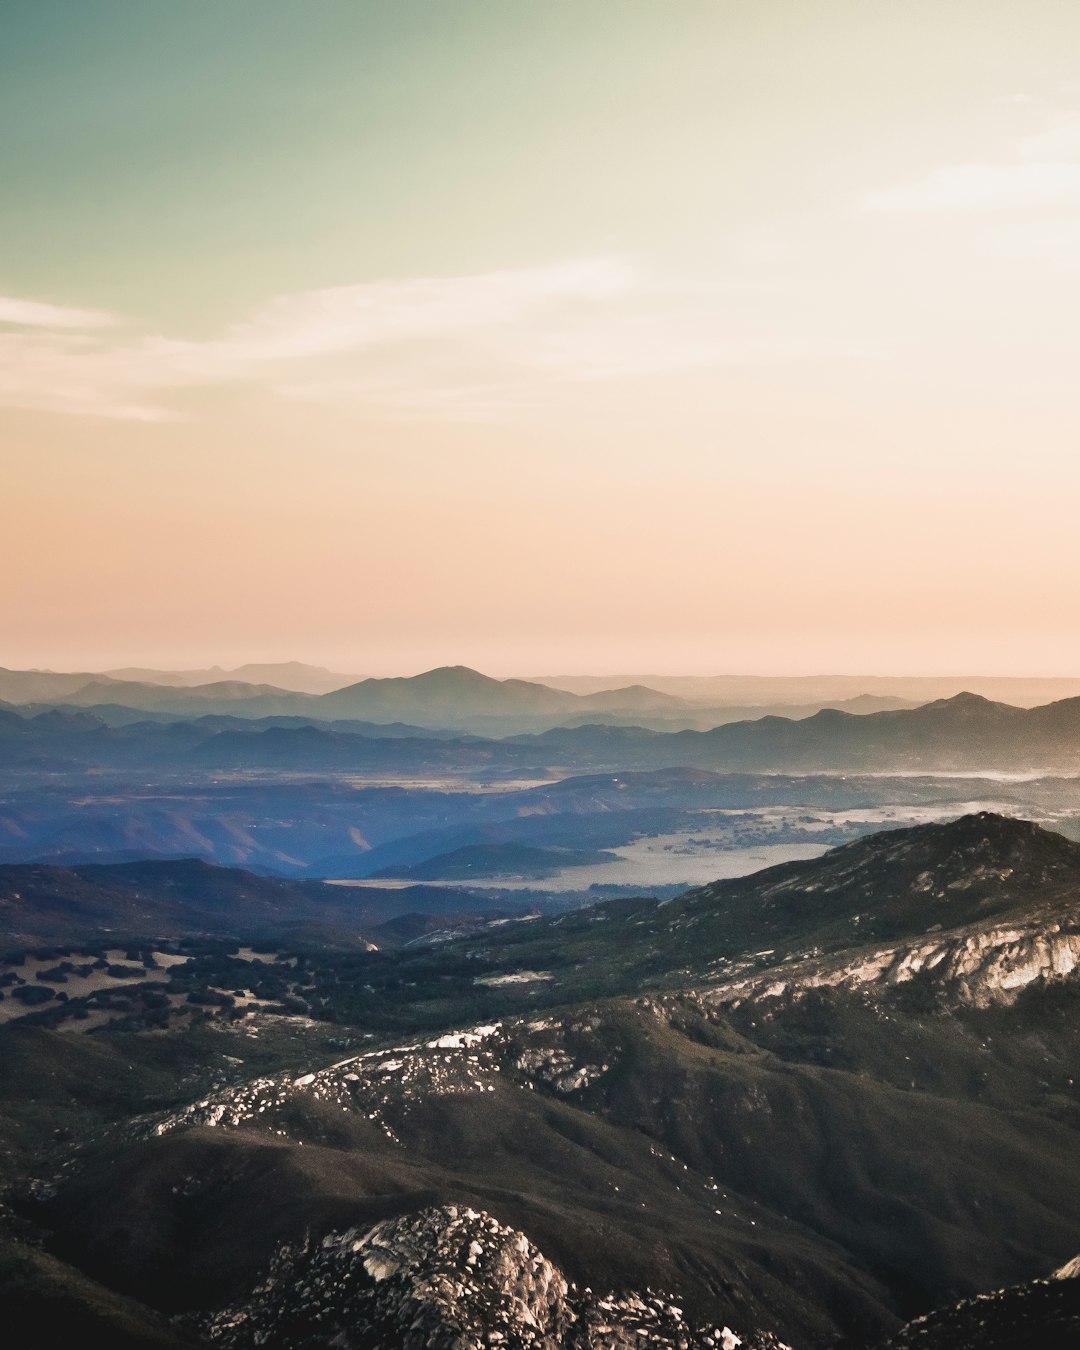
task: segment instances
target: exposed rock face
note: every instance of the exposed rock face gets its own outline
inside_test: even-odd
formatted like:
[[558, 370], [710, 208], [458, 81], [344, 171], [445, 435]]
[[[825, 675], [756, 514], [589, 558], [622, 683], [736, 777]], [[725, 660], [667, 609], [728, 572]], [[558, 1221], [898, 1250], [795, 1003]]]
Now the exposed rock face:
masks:
[[889, 987], [905, 984], [923, 972], [933, 972], [942, 989], [956, 1002], [983, 1006], [1012, 1002], [1021, 990], [1036, 981], [1061, 979], [1071, 975], [1080, 963], [1080, 906], [1070, 914], [1060, 914], [1052, 921], [1004, 925], [882, 947], [851, 960], [815, 959], [788, 963], [702, 993], [706, 1001], [726, 1006], [744, 999], [765, 999], [822, 987]]
[[539, 1088], [568, 1097], [602, 1077], [609, 1069], [607, 1062], [594, 1062], [590, 1048], [591, 1025], [556, 1019], [506, 1024], [499, 1023], [450, 1032], [432, 1040], [366, 1052], [315, 1072], [258, 1078], [155, 1121], [151, 1131], [159, 1136], [184, 1125], [236, 1127], [256, 1120], [263, 1125], [280, 1124], [279, 1113], [297, 1096], [321, 1101], [373, 1122], [391, 1139], [413, 1106], [434, 1097], [490, 1094], [508, 1071], [523, 1088]]
[[[723, 1008], [747, 1000], [794, 997], [819, 987], [882, 992], [928, 975], [947, 1002], [985, 1007], [1010, 1002], [1031, 983], [1069, 978], [1080, 964], [1080, 846], [1031, 824], [984, 812], [941, 826], [923, 826], [888, 832], [838, 848], [803, 869], [780, 868], [763, 874], [750, 896], [757, 913], [783, 937], [772, 948], [755, 954], [755, 969], [745, 959], [730, 966], [727, 979], [698, 991], [703, 1003]], [[740, 902], [743, 883], [719, 883], [687, 895], [688, 912]], [[802, 945], [784, 926], [801, 913], [806, 933], [822, 915], [830, 920]]]
[[259, 1346], [272, 1350], [363, 1350], [377, 1346], [392, 1350], [475, 1350], [495, 1346], [510, 1350], [620, 1350], [632, 1347], [686, 1350], [785, 1350], [772, 1335], [742, 1338], [726, 1327], [693, 1328], [670, 1299], [650, 1291], [601, 1297], [576, 1287], [519, 1231], [504, 1226], [486, 1213], [448, 1205], [384, 1222], [366, 1232], [356, 1229], [333, 1233], [302, 1249], [282, 1248], [267, 1277], [244, 1305], [216, 1314], [201, 1330], [214, 1342], [230, 1350]]

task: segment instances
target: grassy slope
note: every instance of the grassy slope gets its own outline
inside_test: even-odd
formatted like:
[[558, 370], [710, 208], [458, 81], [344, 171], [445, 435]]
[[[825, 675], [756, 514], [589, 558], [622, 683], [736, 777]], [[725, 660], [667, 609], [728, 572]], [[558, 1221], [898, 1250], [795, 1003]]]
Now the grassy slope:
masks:
[[96, 1283], [77, 1270], [34, 1247], [0, 1238], [0, 1304], [7, 1327], [22, 1326], [27, 1343], [51, 1346], [70, 1345], [76, 1347], [106, 1344], [110, 1350], [190, 1350], [199, 1342], [173, 1327], [159, 1314]]
[[[694, 1311], [739, 1325], [771, 1325], [799, 1344], [816, 1344], [841, 1331], [864, 1343], [894, 1329], [898, 1321], [955, 1297], [1043, 1272], [1080, 1247], [1080, 1180], [1074, 1173], [1076, 1130], [1038, 1106], [1035, 1075], [1028, 1075], [1009, 1104], [971, 1102], [961, 1090], [903, 1089], [870, 1072], [871, 1028], [859, 1025], [861, 1067], [840, 1070], [781, 1056], [685, 1003], [671, 1025], [648, 1006], [617, 1002], [577, 1013], [565, 1035], [578, 1056], [612, 1063], [611, 1073], [567, 1100], [519, 1086], [509, 1061], [494, 1094], [429, 1098], [391, 1114], [402, 1147], [367, 1120], [306, 1097], [239, 1130], [186, 1130], [93, 1155], [46, 1213], [58, 1233], [56, 1251], [123, 1292], [173, 1310], [235, 1298], [263, 1267], [277, 1242], [446, 1200], [480, 1205], [525, 1231], [574, 1278], [595, 1288], [649, 1284], [673, 1287]], [[873, 1053], [879, 1061], [892, 1053], [896, 1028], [880, 1021]], [[970, 1072], [980, 1059], [972, 1042], [952, 1051]]]

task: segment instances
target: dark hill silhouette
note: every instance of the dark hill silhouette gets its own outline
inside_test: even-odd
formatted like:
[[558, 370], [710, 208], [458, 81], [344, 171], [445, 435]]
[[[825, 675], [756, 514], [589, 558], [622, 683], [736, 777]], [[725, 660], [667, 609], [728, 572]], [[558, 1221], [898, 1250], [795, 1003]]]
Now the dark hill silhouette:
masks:
[[464, 666], [438, 668], [413, 677], [365, 680], [323, 696], [319, 701], [321, 718], [346, 717], [373, 720], [405, 720], [437, 725], [454, 725], [465, 719], [481, 717], [554, 716], [584, 712], [618, 710], [651, 712], [686, 707], [684, 701], [639, 686], [581, 696], [519, 679], [497, 680]]
[[1080, 891], [1080, 845], [1030, 822], [983, 811], [948, 822], [880, 832], [831, 850], [818, 859], [786, 864], [691, 891], [665, 908], [674, 924], [678, 915], [694, 916], [698, 941], [713, 933], [717, 943], [730, 950], [731, 937], [737, 934], [744, 947], [779, 942], [836, 946], [847, 942], [920, 935], [935, 924], [947, 928], [1028, 912], [1060, 896]]
[[[549, 699], [577, 698], [514, 681], [494, 681], [470, 671], [452, 670], [405, 681], [373, 681], [319, 698], [303, 696], [306, 713], [252, 717], [248, 700], [217, 705], [191, 690], [155, 692], [196, 698], [196, 711], [218, 719], [238, 702], [250, 710], [229, 722], [196, 716], [191, 734], [164, 737], [157, 713], [140, 720], [65, 707], [36, 714], [0, 708], [0, 745], [22, 760], [40, 753], [88, 764], [176, 764], [181, 742], [186, 738], [193, 766], [303, 768], [307, 767], [445, 769], [459, 753], [462, 769], [486, 765], [507, 770], [547, 766], [559, 773], [687, 768], [723, 773], [984, 773], [989, 770], [1070, 773], [1080, 770], [1080, 697], [1026, 710], [965, 693], [918, 708], [854, 714], [828, 708], [802, 720], [772, 716], [721, 725], [711, 730], [667, 732], [633, 726], [587, 723], [528, 734], [475, 736], [466, 728], [486, 721], [510, 725], [551, 716]], [[378, 726], [391, 727], [408, 748], [389, 746]], [[434, 726], [456, 724], [457, 730], [437, 732]], [[272, 696], [274, 704], [293, 695]]]
[[167, 935], [183, 931], [228, 931], [232, 926], [282, 922], [292, 918], [308, 917], [342, 903], [327, 885], [266, 878], [238, 869], [221, 868], [194, 859], [66, 866], [0, 865], [0, 933], [7, 947], [25, 940], [30, 942], [72, 940], [109, 930], [124, 935], [153, 934]]
[[123, 707], [156, 714], [186, 716], [215, 712], [252, 717], [297, 715], [320, 721], [347, 719], [377, 722], [409, 721], [429, 727], [459, 727], [472, 720], [514, 722], [507, 730], [530, 728], [565, 717], [595, 715], [647, 716], [679, 713], [690, 706], [682, 699], [639, 686], [603, 691], [583, 696], [520, 680], [497, 680], [464, 666], [438, 668], [413, 677], [371, 678], [318, 694], [231, 678], [200, 683], [91, 676], [39, 676], [33, 672], [0, 672], [0, 699], [6, 694], [13, 704], [32, 705], [55, 701], [81, 707]]
[[848, 772], [897, 770], [972, 771], [991, 769], [1073, 769], [1080, 766], [1080, 697], [1031, 709], [1017, 708], [965, 693], [915, 708], [859, 715], [827, 708], [803, 720], [774, 716], [726, 724], [705, 732], [656, 733], [634, 728], [591, 725], [511, 738], [515, 744], [536, 746], [553, 753], [634, 767], [676, 765], [731, 772]]
[[354, 682], [357, 677], [337, 673], [324, 668], [296, 661], [250, 663], [228, 670], [218, 666], [199, 669], [175, 670], [156, 670], [151, 668], [131, 667], [106, 671], [103, 676], [109, 680], [132, 681], [161, 686], [184, 687], [206, 685], [225, 680], [241, 682], [250, 685], [267, 685], [278, 689], [310, 694], [321, 694]]
[[873, 713], [862, 716], [827, 709], [799, 722], [776, 718], [734, 724], [706, 733], [715, 755], [728, 763], [741, 760], [761, 766], [779, 764], [794, 767], [870, 768], [886, 764], [893, 767], [988, 768], [1004, 765], [1039, 765], [1049, 757], [1052, 762], [1080, 759], [1080, 699], [1069, 699], [1037, 709], [1014, 708], [967, 692], [914, 709]]
[[431, 857], [407, 867], [381, 869], [371, 874], [375, 877], [405, 877], [421, 880], [448, 880], [467, 881], [472, 878], [500, 875], [518, 875], [541, 878], [553, 875], [565, 867], [580, 866], [594, 866], [615, 860], [615, 855], [605, 851], [559, 847], [533, 847], [516, 843], [493, 843], [470, 845]]

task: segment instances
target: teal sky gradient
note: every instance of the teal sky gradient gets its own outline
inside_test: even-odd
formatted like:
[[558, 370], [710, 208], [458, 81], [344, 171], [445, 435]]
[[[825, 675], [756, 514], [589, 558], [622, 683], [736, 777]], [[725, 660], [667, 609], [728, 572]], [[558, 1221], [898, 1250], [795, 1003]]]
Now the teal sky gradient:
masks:
[[[1080, 585], [1068, 542], [1080, 486], [1075, 368], [1080, 285], [1080, 7], [1058, 0], [870, 4], [852, 0], [6, 0], [0, 8], [0, 438], [11, 492], [0, 508], [0, 562], [17, 581], [1, 604], [8, 666], [306, 659], [382, 674], [457, 660], [502, 671], [568, 668], [994, 670], [1039, 673], [1080, 670], [1080, 639], [1071, 631]], [[334, 602], [344, 576], [358, 581], [344, 609]]]
[[[268, 294], [370, 277], [476, 271], [597, 249], [711, 252], [710, 236], [734, 220], [822, 207], [851, 157], [871, 160], [884, 137], [962, 143], [967, 118], [986, 119], [979, 102], [1011, 88], [1076, 75], [1067, 37], [1080, 37], [1075, 7], [912, 3], [890, 6], [772, 0], [758, 5], [692, 0], [424, 0], [6, 0], [0, 59], [3, 280], [26, 293], [135, 312], [158, 321], [221, 319]], [[1036, 21], [1040, 8], [1052, 14], [1061, 43]]]

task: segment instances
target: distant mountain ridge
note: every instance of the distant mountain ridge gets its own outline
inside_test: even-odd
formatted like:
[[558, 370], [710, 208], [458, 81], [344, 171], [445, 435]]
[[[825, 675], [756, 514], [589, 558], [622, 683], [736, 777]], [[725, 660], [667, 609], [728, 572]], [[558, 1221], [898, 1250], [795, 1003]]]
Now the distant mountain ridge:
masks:
[[54, 675], [49, 673], [0, 671], [0, 700], [15, 705], [57, 703], [85, 707], [105, 705], [184, 715], [217, 711], [252, 717], [283, 715], [308, 716], [315, 720], [351, 719], [378, 722], [414, 722], [432, 728], [459, 727], [473, 720], [558, 719], [580, 713], [676, 713], [688, 707], [683, 700], [638, 686], [582, 696], [519, 680], [498, 680], [461, 666], [440, 668], [415, 676], [364, 680], [326, 692], [308, 693], [235, 679], [220, 679], [207, 683], [162, 683], [102, 676]]
[[1080, 696], [1030, 709], [997, 703], [967, 692], [915, 708], [858, 715], [827, 708], [802, 720], [773, 716], [723, 725], [706, 732], [649, 733], [627, 728], [590, 727], [553, 730], [537, 736], [512, 738], [515, 744], [543, 746], [551, 753], [583, 752], [590, 742], [594, 751], [613, 755], [629, 766], [668, 764], [728, 771], [781, 772], [852, 772], [886, 770], [954, 771], [1074, 769], [1080, 765]]
[[251, 663], [229, 670], [216, 666], [203, 669], [180, 670], [128, 667], [98, 672], [57, 672], [45, 670], [17, 670], [0, 667], [0, 700], [21, 703], [57, 701], [90, 685], [144, 685], [176, 689], [223, 684], [262, 685], [286, 693], [321, 694], [355, 682], [357, 677], [332, 672], [323, 668], [294, 661], [275, 663]]
[[[706, 705], [639, 684], [589, 691], [568, 691], [531, 681], [495, 679], [467, 667], [443, 667], [411, 677], [371, 678], [353, 682], [298, 663], [247, 667], [228, 672], [213, 668], [203, 671], [178, 672], [131, 668], [95, 675], [61, 675], [44, 672], [0, 671], [0, 701], [21, 706], [59, 703], [88, 708], [125, 708], [181, 717], [213, 710], [246, 717], [305, 715], [317, 720], [406, 721], [432, 728], [457, 727], [498, 735], [543, 728], [540, 724], [584, 725], [593, 720], [631, 726], [638, 717], [663, 730], [716, 725], [772, 713], [801, 718], [820, 710], [820, 702], [708, 709]], [[860, 713], [913, 706], [910, 701], [885, 695], [863, 694], [841, 701], [844, 709]]]
[[[916, 708], [856, 714], [828, 708], [801, 720], [772, 716], [721, 725], [709, 731], [667, 732], [589, 722], [532, 733], [482, 737], [466, 733], [470, 719], [448, 734], [418, 724], [422, 709], [407, 706], [414, 690], [377, 681], [373, 690], [360, 686], [323, 697], [303, 696], [307, 715], [285, 725], [248, 718], [228, 726], [219, 721], [131, 721], [125, 726], [68, 703], [35, 716], [32, 709], [0, 708], [0, 743], [10, 763], [35, 764], [45, 755], [59, 764], [160, 764], [221, 769], [256, 767], [294, 770], [329, 768], [416, 773], [426, 769], [567, 774], [586, 771], [696, 768], [723, 773], [1074, 773], [1080, 770], [1080, 697], [1026, 710], [965, 693]], [[560, 695], [536, 686], [522, 690], [474, 674], [432, 672], [425, 688], [434, 689], [424, 705], [435, 722], [448, 720], [446, 694], [461, 707], [463, 687], [469, 690], [467, 708], [516, 705], [518, 713], [505, 719], [511, 727], [523, 704], [538, 708]], [[366, 711], [371, 725], [403, 723], [392, 738], [346, 725]], [[196, 691], [179, 691], [195, 698], [194, 716], [209, 710]]]
[[212, 684], [227, 681], [269, 686], [285, 691], [312, 694], [322, 694], [355, 682], [358, 677], [295, 661], [282, 662], [248, 663], [229, 670], [216, 666], [201, 669], [169, 670], [135, 667], [107, 670], [103, 675], [113, 680], [182, 687]]
[[[324, 719], [339, 715], [364, 720], [398, 719], [432, 725], [449, 711], [458, 725], [465, 717], [494, 719], [526, 715], [580, 720], [583, 714], [684, 718], [683, 724], [702, 728], [702, 715], [717, 712], [716, 724], [766, 715], [804, 717], [826, 706], [861, 713], [921, 705], [969, 691], [988, 699], [1028, 707], [1080, 696], [1080, 677], [814, 676], [559, 676], [495, 679], [463, 666], [440, 667], [415, 676], [363, 679], [296, 661], [245, 664], [230, 670], [215, 666], [182, 670], [126, 667], [97, 672], [0, 669], [0, 703], [39, 704], [73, 701], [82, 706], [111, 704], [184, 713], [194, 704], [177, 702], [181, 690], [193, 691], [190, 696], [248, 716], [305, 713]], [[315, 712], [307, 701], [336, 695], [325, 711]]]
[[1080, 695], [1080, 676], [1038, 677], [977, 675], [907, 676], [872, 675], [685, 675], [636, 672], [603, 676], [571, 675], [535, 675], [526, 678], [558, 688], [584, 694], [639, 683], [701, 705], [724, 706], [805, 705], [813, 703], [831, 706], [859, 696], [890, 697], [917, 704], [951, 697], [966, 690], [1020, 706], [1034, 706]]
[[620, 708], [633, 712], [685, 708], [685, 701], [638, 686], [583, 696], [520, 680], [497, 680], [466, 667], [442, 667], [414, 677], [366, 680], [324, 696], [319, 703], [324, 714], [336, 717], [356, 717], [374, 720], [434, 720], [440, 724], [453, 724], [465, 718], [530, 715], [555, 715], [588, 710], [607, 711]]

